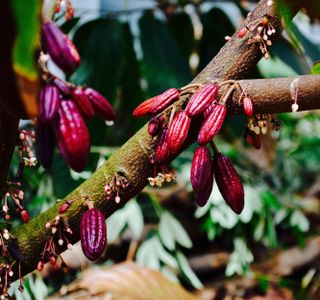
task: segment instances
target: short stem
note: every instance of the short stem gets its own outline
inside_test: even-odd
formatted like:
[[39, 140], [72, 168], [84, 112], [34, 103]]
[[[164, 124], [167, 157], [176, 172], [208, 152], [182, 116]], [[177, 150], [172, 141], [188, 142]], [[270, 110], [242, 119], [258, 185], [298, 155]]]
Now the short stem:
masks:
[[211, 146], [214, 152], [214, 155], [218, 155], [220, 152], [217, 147], [214, 141], [212, 139], [210, 142], [210, 146]]

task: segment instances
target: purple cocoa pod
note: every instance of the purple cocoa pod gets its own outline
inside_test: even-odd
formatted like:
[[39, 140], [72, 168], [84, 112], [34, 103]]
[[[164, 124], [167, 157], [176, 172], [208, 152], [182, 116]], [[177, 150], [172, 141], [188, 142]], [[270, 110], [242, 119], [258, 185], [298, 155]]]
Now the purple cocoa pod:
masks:
[[88, 130], [76, 105], [72, 100], [62, 100], [58, 112], [58, 116], [55, 120], [55, 125], [54, 130], [58, 145], [59, 150], [69, 166], [74, 170], [78, 172], [82, 171], [85, 165], [89, 155], [90, 149], [90, 138]]
[[235, 213], [240, 214], [243, 209], [244, 205], [244, 191], [242, 183], [240, 178], [230, 159], [220, 153], [214, 156], [213, 163], [214, 172], [217, 185], [221, 194], [226, 202], [229, 206]]
[[57, 66], [67, 73], [71, 73], [79, 66], [80, 62], [80, 57], [76, 48], [70, 39], [60, 30], [58, 26], [51, 22], [45, 22], [42, 26], [42, 43], [44, 50], [48, 52], [50, 56]]
[[98, 259], [102, 255], [106, 248], [107, 244], [107, 230], [106, 226], [105, 217], [103, 213], [99, 210], [95, 208], [91, 208], [82, 215], [80, 223], [80, 234], [82, 250], [85, 255], [89, 260], [94, 261]]
[[191, 98], [188, 103], [186, 107], [186, 113], [187, 113], [189, 117], [193, 117], [201, 113], [202, 112], [211, 104], [218, 93], [218, 87], [216, 84], [208, 83], [198, 90]]
[[91, 104], [95, 112], [96, 113], [102, 118], [107, 121], [114, 121], [115, 117], [115, 113], [111, 105], [104, 96], [103, 96], [98, 92], [95, 90], [91, 88], [85, 88], [84, 91], [91, 101]]
[[40, 120], [40, 118], [39, 118], [35, 129], [36, 137], [36, 142], [35, 146], [36, 150], [36, 154], [37, 158], [40, 163], [45, 169], [49, 169], [51, 167], [54, 153], [55, 143], [55, 138], [53, 130], [50, 124], [45, 123]]
[[72, 92], [72, 96], [74, 100], [82, 115], [86, 118], [90, 120], [91, 119], [94, 117], [94, 110], [91, 104], [91, 101], [88, 96], [82, 88], [76, 87]]
[[68, 86], [68, 83], [61, 79], [57, 77], [55, 77], [53, 81], [53, 82], [58, 88], [60, 92], [66, 96], [72, 95], [71, 94], [72, 90], [70, 86], [69, 84]]
[[47, 83], [41, 88], [40, 97], [40, 115], [41, 119], [44, 123], [51, 122], [57, 114], [59, 106], [59, 93], [58, 89], [55, 85]]
[[198, 206], [202, 207], [203, 206], [207, 203], [210, 197], [212, 190], [214, 181], [213, 176], [213, 168], [212, 171], [210, 175], [205, 181], [204, 179], [205, 184], [203, 188], [202, 189], [198, 191], [194, 191], [194, 199]]

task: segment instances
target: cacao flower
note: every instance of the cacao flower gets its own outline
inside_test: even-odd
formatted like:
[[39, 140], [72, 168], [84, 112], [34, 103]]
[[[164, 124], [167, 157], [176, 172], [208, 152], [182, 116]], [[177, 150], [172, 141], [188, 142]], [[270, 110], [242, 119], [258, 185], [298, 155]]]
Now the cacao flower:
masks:
[[42, 27], [42, 44], [44, 48], [48, 53], [57, 66], [67, 73], [71, 73], [79, 66], [80, 62], [80, 57], [76, 48], [72, 42], [59, 28], [59, 27], [52, 22], [45, 22]]
[[213, 137], [217, 135], [221, 128], [223, 124], [224, 120], [226, 116], [226, 108], [224, 105], [220, 104], [216, 104], [212, 109], [210, 113], [202, 125], [198, 134], [198, 142], [201, 146], [202, 145], [209, 143], [212, 139]]
[[132, 115], [135, 117], [143, 117], [149, 115], [156, 114], [160, 112], [170, 105], [172, 103], [179, 98], [180, 94], [180, 93], [179, 89], [171, 88], [161, 94], [158, 95], [147, 100], [142, 103], [133, 111]]
[[218, 87], [216, 84], [208, 83], [199, 89], [191, 98], [188, 103], [186, 107], [186, 112], [189, 117], [193, 117], [199, 114], [205, 110], [212, 102], [217, 95], [218, 93]]
[[188, 134], [191, 122], [191, 118], [187, 115], [186, 111], [181, 111], [176, 114], [171, 123], [168, 129], [168, 146], [170, 150], [174, 153], [177, 153], [181, 148]]
[[242, 101], [244, 111], [246, 116], [251, 117], [253, 114], [253, 103], [251, 98], [249, 97], [244, 97], [243, 102]]
[[92, 119], [94, 115], [94, 110], [92, 106], [91, 101], [88, 96], [82, 88], [76, 87], [72, 92], [72, 97], [80, 111], [83, 116], [88, 119]]
[[99, 210], [94, 208], [88, 210], [82, 215], [80, 223], [80, 234], [82, 250], [85, 255], [89, 260], [94, 261], [98, 259], [102, 255], [106, 248], [107, 244], [107, 230], [106, 226], [105, 217], [103, 213]]
[[168, 140], [167, 136], [168, 128], [167, 130], [166, 128], [162, 130], [158, 138], [155, 151], [155, 162], [160, 165], [164, 165], [168, 159], [170, 155], [170, 151], [168, 145]]
[[195, 151], [193, 157], [190, 173], [190, 180], [194, 191], [196, 203], [200, 206], [205, 205], [208, 200], [212, 190], [213, 182], [213, 170], [211, 158], [210, 153], [206, 146], [199, 146]]
[[226, 202], [229, 206], [235, 213], [240, 214], [243, 209], [244, 205], [244, 191], [242, 183], [240, 178], [230, 159], [220, 153], [214, 156], [213, 163], [214, 172], [217, 185], [221, 194]]
[[90, 138], [88, 130], [77, 107], [73, 101], [69, 100], [62, 100], [59, 109], [59, 116], [56, 120], [56, 123], [54, 128], [59, 150], [69, 166], [74, 170], [78, 172], [82, 171], [85, 165], [89, 155], [90, 147]]
[[36, 136], [36, 142], [35, 146], [36, 150], [36, 154], [38, 159], [41, 164], [45, 169], [49, 169], [51, 167], [54, 153], [55, 143], [55, 138], [53, 130], [50, 124], [43, 123], [39, 117], [35, 130]]
[[102, 118], [107, 121], [113, 121], [115, 118], [115, 113], [111, 105], [104, 96], [103, 96], [98, 92], [95, 90], [91, 88], [85, 88], [84, 91], [91, 101], [91, 104], [95, 112], [96, 113]]
[[53, 119], [56, 115], [58, 111], [59, 103], [59, 93], [58, 89], [55, 85], [51, 84], [45, 84], [41, 89], [39, 103], [40, 101], [40, 112], [41, 120], [44, 122], [49, 122], [53, 120]]

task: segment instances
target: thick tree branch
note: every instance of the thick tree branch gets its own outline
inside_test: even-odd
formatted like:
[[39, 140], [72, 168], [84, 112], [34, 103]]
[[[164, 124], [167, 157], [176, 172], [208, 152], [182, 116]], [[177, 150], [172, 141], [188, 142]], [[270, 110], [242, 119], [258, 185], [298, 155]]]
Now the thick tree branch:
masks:
[[[77, 199], [65, 214], [65, 216], [74, 232], [71, 238], [71, 242], [76, 242], [79, 238], [79, 220], [85, 208], [80, 196], [87, 195], [95, 202], [95, 206], [105, 212], [107, 217], [126, 203], [131, 198], [141, 191], [147, 183], [147, 178], [152, 174], [153, 166], [149, 161], [150, 149], [154, 148], [155, 142], [148, 134], [145, 126], [138, 132], [126, 143], [99, 169], [86, 181], [64, 199]], [[260, 50], [256, 44], [247, 45], [247, 39], [240, 39], [234, 36], [221, 50], [213, 60], [193, 81], [201, 83], [209, 80], [216, 79], [222, 80], [233, 78], [239, 79], [248, 75], [250, 71], [255, 65], [261, 57]], [[17, 241], [25, 256], [26, 261], [23, 270], [24, 274], [35, 269], [42, 250], [47, 239], [50, 235], [52, 231], [45, 228], [45, 224], [49, 221], [53, 220], [57, 214], [58, 208], [61, 204], [57, 204], [25, 225], [16, 228], [12, 233], [17, 239]], [[120, 205], [115, 203], [113, 199], [107, 201], [104, 194], [105, 176], [110, 177], [116, 173], [127, 178], [129, 185], [121, 194], [121, 201]], [[268, 14], [272, 22], [278, 33], [281, 31], [279, 18], [276, 15], [274, 8], [267, 6], [267, 0], [261, 0], [254, 11], [246, 21], [246, 24], [256, 18], [260, 18]], [[13, 277], [17, 279], [17, 271]], [[252, 91], [253, 97], [257, 95]], [[66, 249], [62, 247], [61, 250]]]

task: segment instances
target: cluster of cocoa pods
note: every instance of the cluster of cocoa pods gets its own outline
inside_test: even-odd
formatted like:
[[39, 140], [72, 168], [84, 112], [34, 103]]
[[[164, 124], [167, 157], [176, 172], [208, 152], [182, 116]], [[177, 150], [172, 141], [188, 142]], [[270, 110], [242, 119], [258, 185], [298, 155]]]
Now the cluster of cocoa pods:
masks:
[[[225, 103], [226, 99], [217, 100], [219, 89], [218, 84], [208, 83], [197, 87], [196, 92], [188, 92], [185, 88], [179, 89], [171, 88], [159, 95], [145, 101], [134, 110], [133, 116], [138, 117], [151, 116], [148, 126], [148, 131], [150, 135], [157, 136], [157, 142], [153, 161], [158, 165], [162, 166], [168, 163], [170, 156], [178, 153], [182, 150], [188, 136], [192, 121], [200, 117], [202, 121], [197, 136], [198, 146], [194, 153], [190, 176], [191, 182], [194, 192], [196, 202], [200, 207], [206, 204], [210, 196], [215, 178], [219, 189], [226, 202], [234, 212], [240, 214], [244, 206], [244, 192], [242, 183], [240, 178], [230, 159], [219, 152], [214, 144], [212, 140], [219, 132], [227, 114]], [[243, 107], [246, 114], [253, 114], [251, 99], [243, 101]], [[174, 104], [175, 101], [187, 93], [186, 101], [180, 106]], [[214, 151], [213, 159], [206, 145], [212, 143]], [[169, 122], [166, 122], [166, 115], [170, 115]], [[174, 112], [178, 106], [180, 110]]]
[[81, 218], [80, 225], [80, 230], [81, 246], [84, 254], [89, 260], [94, 261], [98, 259], [102, 255], [105, 250], [107, 246], [107, 230], [106, 226], [105, 217], [101, 211], [96, 208], [92, 207], [83, 214]]
[[[41, 164], [46, 168], [50, 168], [52, 161], [55, 145], [56, 144], [67, 163], [72, 169], [79, 172], [83, 170], [90, 152], [90, 138], [89, 133], [83, 118], [92, 119], [96, 114], [107, 121], [113, 121], [115, 117], [114, 111], [108, 100], [93, 88], [76, 86], [61, 79], [51, 74], [47, 71], [43, 69], [43, 77], [44, 81], [40, 93], [40, 115], [37, 122], [36, 133], [36, 140], [37, 156]], [[51, 58], [57, 66], [67, 73], [73, 72], [80, 65], [80, 57], [76, 48], [70, 39], [52, 22], [44, 22], [42, 30], [42, 47], [44, 52], [48, 53]]]

